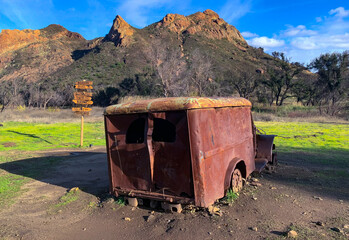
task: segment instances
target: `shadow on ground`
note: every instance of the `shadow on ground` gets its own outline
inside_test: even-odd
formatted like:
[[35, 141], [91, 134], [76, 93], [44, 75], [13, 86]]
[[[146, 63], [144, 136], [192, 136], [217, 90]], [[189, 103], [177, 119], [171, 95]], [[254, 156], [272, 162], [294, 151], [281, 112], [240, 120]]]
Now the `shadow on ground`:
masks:
[[322, 153], [308, 153], [299, 152], [287, 153], [279, 153], [278, 158], [280, 163], [275, 173], [269, 174], [265, 174], [265, 177], [270, 180], [281, 183], [285, 185], [292, 186], [301, 190], [310, 192], [315, 196], [328, 197], [337, 200], [349, 200], [349, 169], [348, 165], [349, 163], [346, 159], [349, 153], [344, 151], [339, 153], [337, 151], [337, 156], [333, 159], [330, 154]]
[[[109, 177], [107, 169], [107, 157], [105, 153], [101, 152], [70, 152], [59, 156], [52, 154], [48, 156], [35, 158], [31, 158], [10, 162], [0, 164], [0, 168], [14, 174], [20, 175], [69, 189], [78, 186], [81, 190], [99, 197], [106, 194], [109, 189]], [[336, 199], [349, 200], [349, 171], [346, 165], [342, 165], [339, 163], [333, 164], [327, 161], [313, 161], [317, 158], [317, 154], [311, 155], [299, 152], [300, 153], [279, 153], [278, 157], [280, 164], [275, 173], [269, 174], [263, 174], [266, 179], [301, 190], [310, 192], [315, 196], [326, 197]]]
[[109, 180], [107, 168], [107, 157], [105, 153], [101, 152], [70, 152], [58, 155], [54, 154], [42, 157], [32, 158], [3, 163], [0, 164], [0, 168], [13, 174], [21, 175], [27, 177], [40, 181], [59, 186], [69, 189], [74, 187], [78, 187], [83, 191], [98, 196], [105, 194], [109, 189]]

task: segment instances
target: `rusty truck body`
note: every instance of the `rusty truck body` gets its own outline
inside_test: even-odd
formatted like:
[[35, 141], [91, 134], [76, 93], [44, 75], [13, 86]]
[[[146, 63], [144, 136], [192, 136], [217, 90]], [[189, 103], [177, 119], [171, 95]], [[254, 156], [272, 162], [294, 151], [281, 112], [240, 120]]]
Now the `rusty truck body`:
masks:
[[110, 184], [110, 190], [112, 194], [174, 203], [191, 204], [202, 207], [207, 207], [226, 194], [229, 188], [238, 191], [242, 188], [243, 181], [253, 172], [262, 170], [266, 164], [275, 162], [272, 151], [274, 135], [258, 135], [251, 114], [251, 102], [243, 98], [182, 98], [163, 98], [148, 100], [143, 100], [115, 105], [107, 107], [105, 111], [105, 126]]

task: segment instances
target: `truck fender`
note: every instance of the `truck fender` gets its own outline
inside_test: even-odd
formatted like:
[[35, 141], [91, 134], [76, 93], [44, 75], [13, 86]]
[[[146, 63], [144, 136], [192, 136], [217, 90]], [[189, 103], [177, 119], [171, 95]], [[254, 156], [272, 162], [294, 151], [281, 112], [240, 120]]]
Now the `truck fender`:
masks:
[[260, 134], [256, 135], [257, 148], [256, 151], [256, 158], [264, 158], [268, 160], [268, 162], [272, 162], [273, 160], [273, 155], [272, 151], [274, 147], [274, 146], [273, 142], [276, 135], [258, 135]]
[[230, 162], [228, 166], [225, 174], [224, 185], [224, 195], [226, 195], [227, 191], [230, 189], [231, 181], [232, 174], [236, 167], [238, 167], [240, 170], [244, 179], [246, 179], [246, 167], [245, 163], [242, 159], [238, 158], [233, 158]]

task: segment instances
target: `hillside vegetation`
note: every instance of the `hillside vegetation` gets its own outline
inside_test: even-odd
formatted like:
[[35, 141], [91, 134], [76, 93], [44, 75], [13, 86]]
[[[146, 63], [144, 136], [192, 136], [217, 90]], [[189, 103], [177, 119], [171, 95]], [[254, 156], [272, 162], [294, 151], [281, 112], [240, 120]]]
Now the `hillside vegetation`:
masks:
[[309, 106], [316, 106], [321, 114], [346, 116], [348, 109], [349, 68], [348, 52], [321, 55], [308, 66], [292, 62], [282, 53], [265, 54], [263, 49], [249, 46], [236, 28], [226, 22], [210, 9], [187, 16], [176, 14], [168, 14], [160, 21], [141, 29], [136, 29], [123, 20], [121, 16], [117, 15], [107, 36], [87, 41], [78, 34], [69, 31], [58, 25], [52, 25], [40, 30], [3, 30], [0, 34], [0, 80], [4, 83], [0, 88], [0, 104], [3, 108], [21, 105], [44, 108], [51, 106], [63, 107], [72, 105], [74, 82], [83, 79], [93, 81], [95, 90], [93, 99], [96, 106], [105, 106], [116, 103], [123, 97], [136, 95], [156, 97], [187, 96], [241, 96], [263, 104], [280, 106], [288, 102], [296, 102]]

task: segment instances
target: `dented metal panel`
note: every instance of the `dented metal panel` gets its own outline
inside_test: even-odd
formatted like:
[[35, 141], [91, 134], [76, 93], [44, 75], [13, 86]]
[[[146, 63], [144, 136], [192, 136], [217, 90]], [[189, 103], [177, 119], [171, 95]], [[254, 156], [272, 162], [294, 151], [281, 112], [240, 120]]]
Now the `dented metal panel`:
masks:
[[195, 198], [195, 204], [199, 206], [207, 206], [213, 203], [218, 198], [224, 197], [226, 191], [230, 186], [230, 181], [231, 175], [237, 163], [243, 162], [246, 167], [246, 174], [249, 175], [254, 169], [254, 155], [252, 127], [250, 113], [250, 108], [220, 108], [216, 109], [205, 109], [189, 110], [188, 113], [190, 141]]

